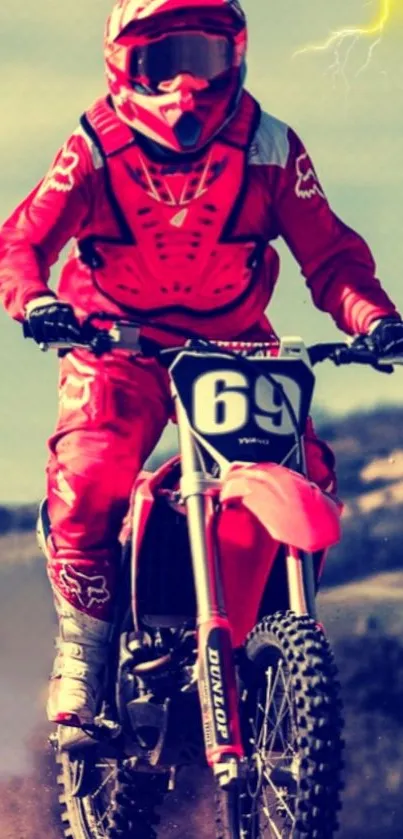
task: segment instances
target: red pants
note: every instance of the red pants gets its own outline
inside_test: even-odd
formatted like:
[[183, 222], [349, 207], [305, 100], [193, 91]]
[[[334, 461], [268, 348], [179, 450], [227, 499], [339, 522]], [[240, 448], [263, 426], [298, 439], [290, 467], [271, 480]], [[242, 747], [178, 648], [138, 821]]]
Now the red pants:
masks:
[[[116, 354], [99, 359], [81, 350], [66, 356], [61, 363], [59, 416], [56, 431], [49, 441], [50, 453], [48, 468], [48, 499], [52, 533], [50, 552], [49, 574], [53, 586], [75, 607], [95, 617], [105, 620], [111, 619], [118, 554], [118, 537], [134, 479], [157, 443], [172, 411], [167, 372], [155, 361], [131, 358]], [[335, 489], [334, 460], [330, 450], [316, 438], [311, 423], [307, 429], [306, 452], [310, 477], [325, 489]]]

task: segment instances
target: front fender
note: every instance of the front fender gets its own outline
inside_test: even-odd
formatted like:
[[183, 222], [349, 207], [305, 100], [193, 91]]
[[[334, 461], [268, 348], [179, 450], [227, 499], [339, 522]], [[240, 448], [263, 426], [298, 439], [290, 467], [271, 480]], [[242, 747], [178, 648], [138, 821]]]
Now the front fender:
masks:
[[268, 463], [246, 466], [232, 465], [224, 480], [220, 495], [220, 499], [224, 506], [232, 505], [236, 502], [240, 502], [251, 511], [275, 540], [308, 552], [323, 550], [339, 542], [341, 535], [340, 519], [341, 509], [338, 504], [305, 477], [281, 465]]

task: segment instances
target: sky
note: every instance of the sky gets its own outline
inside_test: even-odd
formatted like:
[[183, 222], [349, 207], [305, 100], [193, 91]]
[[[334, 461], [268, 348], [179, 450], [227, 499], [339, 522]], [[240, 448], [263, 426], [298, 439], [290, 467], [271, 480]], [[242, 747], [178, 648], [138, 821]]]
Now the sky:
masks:
[[[335, 213], [364, 236], [373, 251], [384, 287], [403, 312], [403, 49], [402, 0], [244, 0], [249, 19], [250, 37], [247, 85], [265, 109], [292, 126], [304, 140]], [[91, 102], [104, 92], [102, 49], [103, 27], [110, 3], [103, 0], [69, 0], [68, 4], [47, 0], [35, 0], [35, 4], [2, 0], [0, 7], [1, 52], [0, 57], [0, 112], [3, 120], [0, 135], [0, 218], [4, 220], [44, 174], [58, 148], [76, 127], [78, 119]], [[57, 361], [51, 354], [43, 354], [31, 342], [23, 341], [19, 327], [0, 310], [0, 503], [36, 501], [43, 493], [46, 440], [55, 425], [57, 394]], [[403, 394], [403, 369], [390, 376], [359, 368], [337, 369], [322, 366], [317, 373], [316, 406], [338, 414], [383, 403], [400, 402]], [[270, 317], [280, 335], [301, 335], [307, 343], [341, 338], [328, 315], [315, 310], [296, 263], [281, 243], [282, 271], [278, 289], [270, 307]], [[323, 43], [338, 27], [371, 26], [381, 6], [391, 5], [391, 16], [369, 58], [369, 50], [378, 37], [349, 38], [335, 49], [294, 54], [306, 45]]]

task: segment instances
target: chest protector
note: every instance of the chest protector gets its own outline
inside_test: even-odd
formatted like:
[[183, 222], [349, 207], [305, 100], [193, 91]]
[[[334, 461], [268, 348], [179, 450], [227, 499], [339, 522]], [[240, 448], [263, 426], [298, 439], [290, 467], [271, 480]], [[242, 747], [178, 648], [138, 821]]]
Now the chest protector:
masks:
[[100, 292], [122, 308], [138, 314], [157, 315], [179, 311], [198, 318], [230, 311], [249, 295], [265, 244], [253, 238], [232, 236], [241, 209], [248, 168], [248, 152], [260, 118], [260, 107], [245, 91], [236, 115], [227, 129], [195, 160], [163, 164], [152, 161], [137, 144], [134, 132], [118, 119], [106, 99], [98, 100], [82, 118], [82, 127], [96, 145], [104, 161], [105, 186], [117, 233], [105, 235], [105, 219], [95, 213], [78, 244], [82, 261], [92, 269], [93, 282]]

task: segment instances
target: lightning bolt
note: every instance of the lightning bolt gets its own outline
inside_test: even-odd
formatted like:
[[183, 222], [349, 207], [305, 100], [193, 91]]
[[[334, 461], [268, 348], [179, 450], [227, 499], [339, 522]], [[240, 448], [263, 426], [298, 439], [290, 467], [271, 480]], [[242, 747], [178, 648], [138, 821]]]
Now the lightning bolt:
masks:
[[347, 66], [352, 52], [357, 43], [361, 39], [371, 39], [365, 63], [360, 67], [356, 74], [357, 76], [369, 67], [374, 51], [381, 42], [385, 28], [390, 23], [394, 7], [398, 6], [402, 7], [402, 0], [379, 0], [379, 5], [374, 20], [368, 24], [341, 28], [332, 32], [326, 40], [320, 43], [306, 45], [294, 52], [293, 57], [309, 53], [326, 52], [333, 50], [333, 62], [327, 71], [332, 73], [334, 81], [338, 75], [343, 78], [347, 87], [349, 87], [346, 75]]

